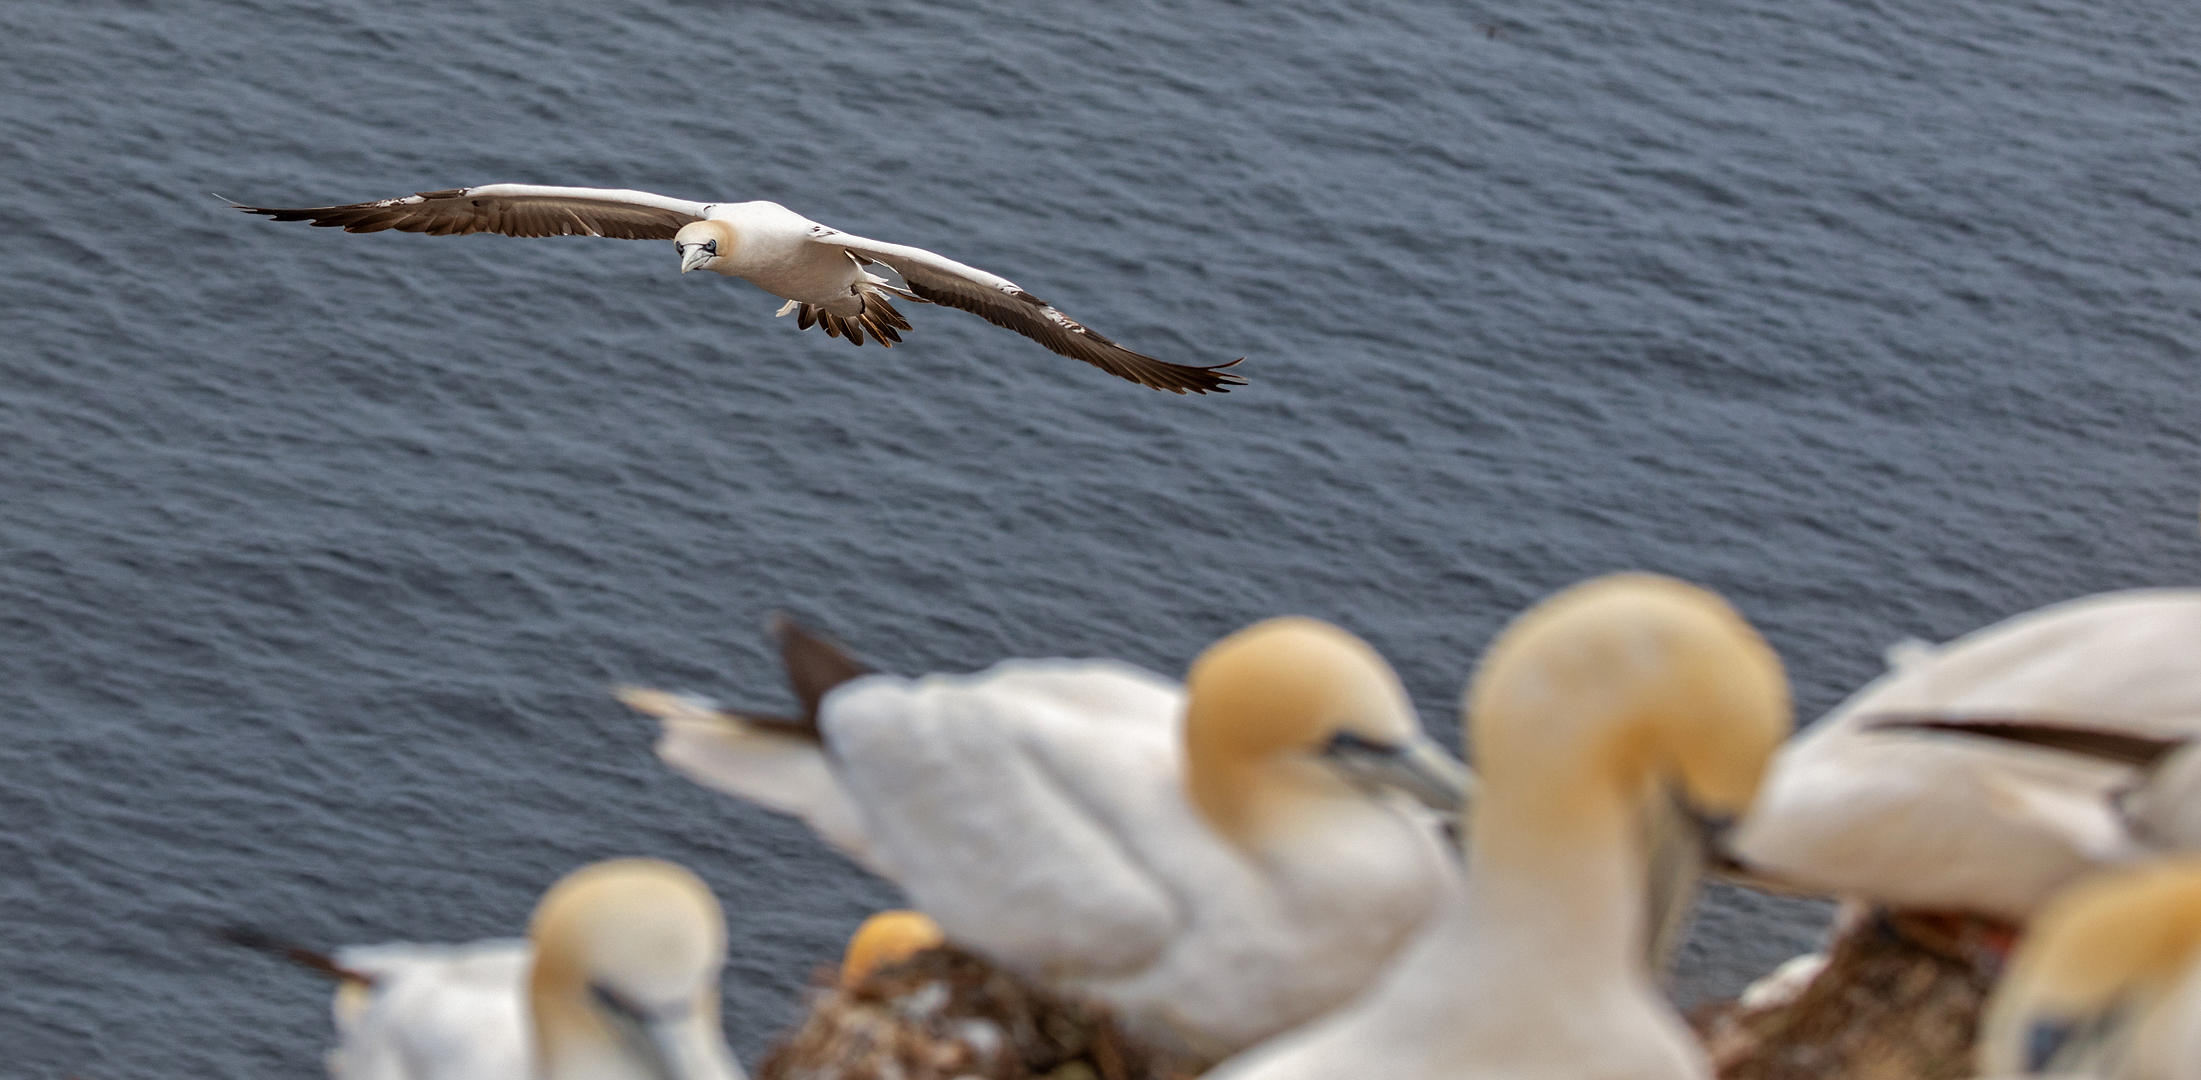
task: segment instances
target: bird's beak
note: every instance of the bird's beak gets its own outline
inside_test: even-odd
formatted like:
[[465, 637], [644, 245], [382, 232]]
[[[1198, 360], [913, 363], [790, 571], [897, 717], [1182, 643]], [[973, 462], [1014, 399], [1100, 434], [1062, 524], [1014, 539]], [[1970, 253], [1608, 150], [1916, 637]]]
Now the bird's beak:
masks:
[[654, 1074], [668, 1080], [729, 1080], [737, 1074], [715, 1026], [699, 1015], [692, 1014], [684, 1017], [652, 1021], [646, 1028]]
[[740, 1075], [725, 1046], [714, 1015], [698, 1007], [649, 1012], [598, 984], [592, 988], [601, 1015], [651, 1080], [729, 1080]]
[[702, 267], [715, 257], [701, 244], [683, 244], [678, 247], [681, 257], [681, 273], [686, 273]]
[[1340, 731], [1321, 750], [1323, 760], [1356, 783], [1393, 789], [1409, 795], [1430, 808], [1447, 813], [1459, 813], [1473, 799], [1475, 780], [1469, 769], [1432, 740], [1416, 736], [1398, 744]]

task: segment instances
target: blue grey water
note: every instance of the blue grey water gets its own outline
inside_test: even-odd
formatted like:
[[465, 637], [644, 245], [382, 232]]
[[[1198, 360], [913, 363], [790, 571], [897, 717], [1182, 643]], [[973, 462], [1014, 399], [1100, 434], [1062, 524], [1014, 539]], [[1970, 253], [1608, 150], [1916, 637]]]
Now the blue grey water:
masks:
[[[1479, 650], [1510, 613], [1570, 581], [1622, 567], [1672, 572], [1724, 590], [1781, 649], [1807, 719], [1874, 674], [1891, 640], [1941, 637], [2090, 590], [2195, 582], [2201, 470], [2201, 22], [2175, 0], [1387, 0], [691, 3], [14, 0], [0, 8], [0, 1038], [14, 1077], [312, 1077], [328, 1035], [325, 985], [204, 938], [203, 927], [238, 920], [318, 943], [512, 934], [548, 881], [588, 859], [645, 852], [697, 867], [731, 909], [728, 1030], [751, 1056], [791, 1019], [798, 988], [861, 915], [896, 898], [792, 823], [688, 784], [651, 758], [651, 730], [604, 693], [630, 679], [785, 704], [759, 623], [782, 606], [815, 620], [887, 670], [973, 670], [1006, 655], [1119, 655], [1173, 673], [1211, 639], [1259, 616], [1304, 611], [1363, 633], [1398, 664], [1430, 728], [1456, 739], [1455, 698]], [[636, 187], [699, 200], [775, 199], [826, 223], [994, 268], [1130, 346], [1192, 363], [1245, 356], [1249, 388], [1185, 399], [1123, 383], [960, 313], [917, 307], [906, 347], [857, 349], [771, 317], [778, 300], [716, 275], [679, 276], [667, 243], [348, 235], [241, 216], [211, 196], [307, 206], [494, 181]], [[1721, 893], [1684, 959], [1683, 995], [1726, 991], [1814, 938], [1819, 909]]]

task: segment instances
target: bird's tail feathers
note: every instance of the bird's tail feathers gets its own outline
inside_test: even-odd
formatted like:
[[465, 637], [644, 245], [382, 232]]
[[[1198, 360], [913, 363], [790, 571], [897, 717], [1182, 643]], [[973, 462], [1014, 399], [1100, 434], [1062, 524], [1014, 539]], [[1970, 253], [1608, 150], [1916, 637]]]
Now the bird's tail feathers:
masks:
[[899, 332], [911, 330], [912, 326], [892, 304], [890, 297], [904, 297], [920, 303], [928, 302], [905, 290], [872, 276], [859, 282], [851, 289], [861, 303], [859, 311], [852, 315], [841, 315], [820, 306], [791, 300], [778, 311], [778, 315], [797, 314], [799, 328], [806, 330], [815, 325], [821, 325], [829, 336], [847, 339], [860, 347], [868, 337], [883, 347], [890, 348], [902, 340]]
[[613, 688], [614, 696], [629, 707], [664, 723], [668, 729], [674, 726], [711, 729], [738, 739], [755, 736], [794, 737], [812, 742], [819, 741], [818, 731], [813, 721], [734, 712], [724, 709], [714, 700], [699, 695], [669, 692], [635, 685], [621, 685]]
[[275, 956], [344, 984], [372, 988], [377, 981], [374, 975], [346, 967], [338, 963], [330, 954], [280, 939], [248, 927], [231, 926], [214, 929], [213, 935], [220, 940]]

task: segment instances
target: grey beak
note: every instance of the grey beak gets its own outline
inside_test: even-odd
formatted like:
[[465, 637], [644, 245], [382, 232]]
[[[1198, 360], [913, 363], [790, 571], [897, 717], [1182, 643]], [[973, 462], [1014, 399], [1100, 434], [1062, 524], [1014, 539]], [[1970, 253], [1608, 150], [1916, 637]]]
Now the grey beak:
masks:
[[2078, 1026], [2067, 1020], [2043, 1019], [2034, 1022], [2027, 1031], [2024, 1051], [2028, 1073], [2047, 1073], [2072, 1039]]
[[1473, 799], [1475, 781], [1471, 770], [1432, 741], [1418, 737], [1396, 744], [1369, 738], [1347, 731], [1340, 731], [1321, 749], [1322, 758], [1354, 782], [1367, 786], [1390, 788], [1405, 793], [1436, 811], [1457, 814]]
[[701, 244], [683, 244], [677, 246], [681, 257], [681, 273], [686, 273], [701, 267], [715, 257]]
[[739, 1075], [724, 1044], [715, 1021], [686, 1008], [674, 1010], [646, 1010], [599, 983], [590, 987], [599, 1011], [652, 1080], [728, 1080]]

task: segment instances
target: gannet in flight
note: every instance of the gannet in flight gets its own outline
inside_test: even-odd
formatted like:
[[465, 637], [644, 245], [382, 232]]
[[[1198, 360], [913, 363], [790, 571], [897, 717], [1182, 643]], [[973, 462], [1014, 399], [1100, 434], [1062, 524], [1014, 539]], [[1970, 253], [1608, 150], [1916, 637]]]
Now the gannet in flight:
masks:
[[2201, 1080], [2201, 860], [2185, 855], [2106, 871], [2083, 880], [2050, 900], [2036, 916], [1987, 1008], [1978, 1037], [1976, 1063], [1982, 1076], [2090, 1077], [2099, 1080]]
[[1209, 1060], [1313, 1017], [1355, 993], [1430, 914], [1456, 869], [1425, 812], [1398, 803], [1399, 788], [1431, 803], [1457, 806], [1466, 770], [1422, 734], [1402, 685], [1384, 660], [1355, 636], [1308, 618], [1259, 623], [1212, 646], [1192, 666], [1185, 686], [1116, 661], [1010, 660], [977, 675], [877, 676], [789, 622], [776, 626], [803, 716], [785, 721], [721, 711], [705, 700], [627, 687], [621, 700], [663, 720], [659, 756], [698, 782], [804, 818], [820, 835], [899, 885], [956, 943], [1042, 984], [1109, 1002], [1141, 1036]]
[[1650, 836], [1663, 803], [1710, 821], [1738, 814], [1751, 802], [1764, 766], [1790, 728], [1789, 690], [1779, 660], [1747, 622], [1714, 594], [1670, 579], [1626, 574], [1577, 585], [1520, 615], [1488, 650], [1468, 692], [1464, 710], [1481, 782], [1468, 830], [1466, 878], [1422, 933], [1363, 995], [1328, 1016], [1255, 1048], [1206, 1074], [1206, 1080], [1711, 1080], [1707, 1057], [1658, 988], [1646, 956], [1656, 922], [1648, 882], [1660, 876]]
[[[1001, 277], [919, 248], [876, 241], [831, 229], [769, 201], [703, 204], [632, 190], [500, 184], [430, 192], [366, 203], [316, 208], [267, 208], [230, 204], [245, 212], [353, 232], [400, 231], [447, 235], [493, 232], [515, 237], [582, 236], [675, 241], [682, 273], [703, 269], [743, 279], [787, 301], [777, 314], [796, 314], [801, 329], [820, 323], [828, 334], [862, 346], [867, 336], [889, 348], [910, 325], [890, 302], [892, 297], [959, 308], [1124, 379], [1176, 393], [1226, 392], [1246, 379], [1225, 370], [1240, 361], [1206, 367], [1173, 364], [1130, 351]], [[864, 268], [884, 264], [901, 278], [898, 286]]]
[[2201, 732], [2201, 589], [2152, 589], [2096, 595], [2026, 613], [1936, 648], [1916, 647], [1892, 656], [1894, 669], [1858, 692], [1778, 754], [1759, 800], [1732, 838], [1731, 851], [1751, 870], [1785, 885], [1901, 908], [1969, 912], [2021, 923], [2054, 892], [2083, 874], [2142, 855], [2112, 796], [2134, 776], [2129, 764], [1894, 727], [1890, 719], [2013, 719], [2080, 724], [2143, 737], [2181, 738]]
[[340, 1043], [327, 1056], [333, 1080], [742, 1080], [720, 1030], [719, 980], [727, 949], [723, 914], [710, 889], [683, 867], [655, 860], [627, 859], [594, 864], [569, 874], [546, 893], [534, 913], [527, 941], [502, 940], [460, 945], [396, 944], [343, 948], [331, 958], [245, 933], [231, 939], [281, 953], [341, 980], [334, 1011]]

